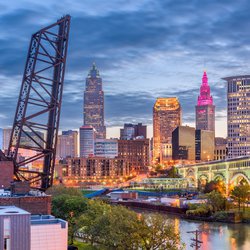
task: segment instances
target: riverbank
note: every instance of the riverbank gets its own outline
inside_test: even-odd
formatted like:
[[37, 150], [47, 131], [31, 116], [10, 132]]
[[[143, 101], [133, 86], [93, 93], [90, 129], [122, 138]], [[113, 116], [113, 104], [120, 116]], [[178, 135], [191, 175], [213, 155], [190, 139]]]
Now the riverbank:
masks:
[[218, 222], [235, 224], [242, 223], [250, 224], [250, 221], [243, 218], [242, 214], [236, 211], [227, 212], [221, 213], [221, 216], [215, 217], [209, 216], [211, 217], [190, 216], [186, 215], [187, 208], [183, 208], [167, 206], [163, 204], [158, 204], [145, 202], [131, 201], [112, 201], [111, 204], [117, 204], [128, 207], [129, 208], [136, 208], [149, 211], [154, 211], [164, 213], [168, 212], [166, 213], [177, 215], [181, 218], [183, 219], [196, 221], [213, 222]]

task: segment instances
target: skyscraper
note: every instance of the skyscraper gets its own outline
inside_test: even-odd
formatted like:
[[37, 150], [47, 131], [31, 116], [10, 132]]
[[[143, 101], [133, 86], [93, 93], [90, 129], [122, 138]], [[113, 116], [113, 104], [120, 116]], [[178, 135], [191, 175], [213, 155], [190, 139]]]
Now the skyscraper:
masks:
[[214, 160], [215, 142], [215, 138], [214, 133], [213, 131], [203, 130], [196, 130], [195, 133], [195, 154], [196, 152], [195, 159], [198, 161], [209, 161]]
[[194, 161], [195, 159], [195, 128], [187, 126], [178, 126], [172, 133], [172, 155], [174, 160], [187, 160]]
[[181, 117], [181, 106], [178, 100], [178, 98], [174, 97], [170, 97], [168, 98], [157, 98], [153, 108], [153, 146], [154, 144], [153, 151], [153, 161], [156, 163], [163, 163], [164, 161], [172, 158], [172, 151], [164, 149], [171, 149], [172, 137], [172, 133], [175, 128], [181, 125], [182, 122]]
[[78, 155], [78, 132], [76, 131], [69, 130], [67, 131], [62, 131], [62, 135], [58, 135], [57, 151], [56, 154], [58, 158], [75, 157], [79, 156]]
[[200, 89], [200, 94], [198, 97], [196, 108], [196, 129], [206, 130], [215, 131], [215, 107], [213, 104], [213, 99], [211, 95], [210, 94], [210, 87], [208, 84], [208, 80], [207, 75], [205, 70], [202, 79], [202, 83]]
[[83, 126], [79, 128], [80, 142], [80, 157], [85, 157], [94, 156], [95, 143], [96, 133], [95, 129], [91, 126]]
[[227, 98], [228, 102], [227, 109], [227, 116], [228, 138], [228, 157], [231, 158], [250, 155], [250, 75], [244, 75], [238, 76], [227, 77], [223, 79], [227, 81]]
[[106, 137], [106, 128], [104, 124], [104, 93], [102, 89], [102, 78], [100, 77], [98, 69], [97, 69], [95, 64], [93, 62], [93, 65], [86, 79], [86, 87], [84, 93], [84, 125], [87, 126], [93, 126], [96, 131], [96, 138], [105, 139]]

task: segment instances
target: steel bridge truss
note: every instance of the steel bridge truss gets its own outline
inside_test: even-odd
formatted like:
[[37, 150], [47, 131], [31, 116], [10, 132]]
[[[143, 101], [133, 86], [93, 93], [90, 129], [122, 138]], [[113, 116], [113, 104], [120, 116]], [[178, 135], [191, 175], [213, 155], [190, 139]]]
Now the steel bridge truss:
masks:
[[[14, 172], [16, 179], [29, 181], [32, 186], [37, 187], [44, 190], [52, 185], [55, 162], [55, 157], [59, 124], [66, 61], [68, 42], [70, 23], [70, 16], [67, 15], [48, 27], [44, 28], [32, 35], [31, 39], [25, 68], [14, 120], [8, 152], [8, 156], [12, 158], [14, 162]], [[31, 169], [29, 165], [33, 162], [39, 160], [42, 162], [42, 167], [37, 169]], [[23, 149], [27, 150], [26, 153], [29, 152], [29, 157], [23, 158], [19, 156]]]

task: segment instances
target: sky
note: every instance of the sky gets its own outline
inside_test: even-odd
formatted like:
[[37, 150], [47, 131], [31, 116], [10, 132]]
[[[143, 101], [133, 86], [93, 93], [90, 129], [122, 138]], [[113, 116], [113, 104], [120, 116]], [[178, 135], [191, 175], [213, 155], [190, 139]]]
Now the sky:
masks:
[[188, 0], [86, 0], [82, 1], [70, 0], [51, 1], [15, 0], [8, 1], [0, 0], [0, 128], [12, 126], [31, 34], [54, 22], [67, 13], [72, 16], [64, 89], [62, 111], [60, 126], [61, 130], [79, 128], [83, 122], [83, 93], [85, 85], [85, 79], [93, 62], [95, 62], [103, 79], [103, 86], [105, 93], [105, 121], [109, 137], [119, 137], [119, 128], [126, 122], [136, 123], [141, 122], [148, 125], [148, 135], [152, 137], [152, 107], [157, 97], [165, 97], [178, 96], [183, 110], [183, 123], [194, 126], [195, 114], [195, 107], [204, 69], [206, 69], [216, 109], [216, 136], [226, 136], [226, 82], [220, 78], [234, 75], [249, 74], [250, 42], [249, 32], [250, 28], [250, 1], [246, 0]]

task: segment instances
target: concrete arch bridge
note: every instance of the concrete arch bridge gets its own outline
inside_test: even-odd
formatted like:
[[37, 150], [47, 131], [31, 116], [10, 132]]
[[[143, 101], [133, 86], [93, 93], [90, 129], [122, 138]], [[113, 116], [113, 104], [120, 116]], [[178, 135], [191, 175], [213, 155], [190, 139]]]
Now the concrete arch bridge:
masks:
[[250, 157], [238, 157], [240, 158], [229, 159], [217, 161], [213, 161], [188, 165], [180, 165], [176, 166], [180, 175], [184, 178], [188, 178], [190, 186], [197, 187], [200, 185], [204, 185], [208, 182], [212, 180], [220, 180], [224, 182], [228, 192], [229, 185], [236, 185], [243, 181], [250, 184]]

